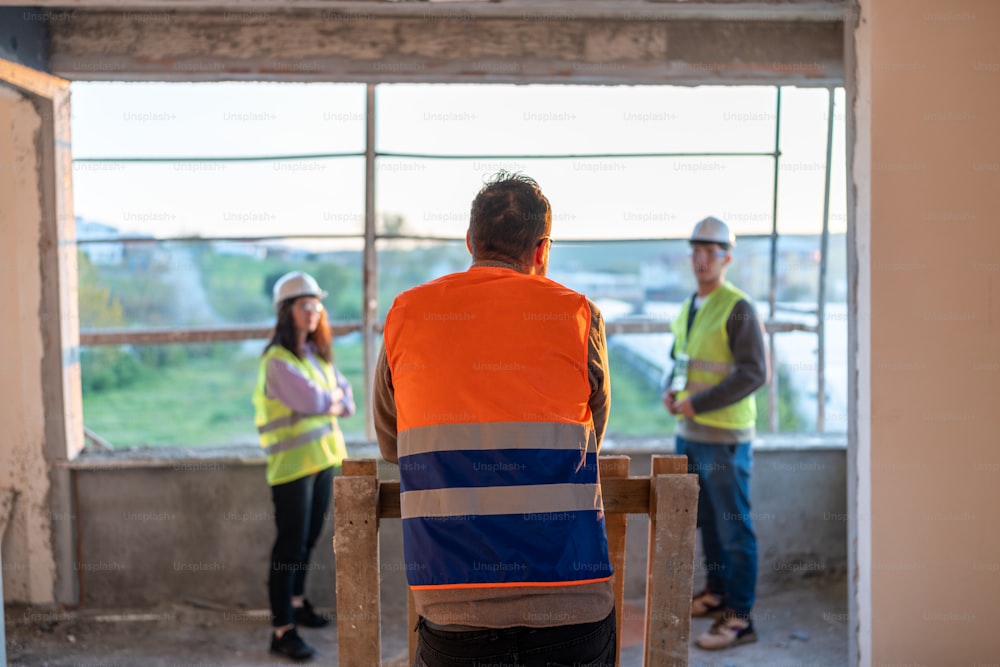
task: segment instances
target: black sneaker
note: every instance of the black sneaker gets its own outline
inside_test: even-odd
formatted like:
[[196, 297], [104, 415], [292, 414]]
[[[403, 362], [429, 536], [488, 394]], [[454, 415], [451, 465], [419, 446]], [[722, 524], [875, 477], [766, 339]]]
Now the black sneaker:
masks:
[[271, 639], [270, 652], [279, 655], [289, 658], [294, 661], [304, 661], [312, 659], [315, 654], [315, 650], [303, 641], [299, 636], [295, 628], [291, 628], [283, 633], [279, 639], [273, 632]]
[[327, 626], [329, 621], [324, 617], [316, 613], [314, 608], [308, 600], [304, 600], [303, 606], [294, 608], [294, 620], [297, 625], [312, 628], [321, 628]]

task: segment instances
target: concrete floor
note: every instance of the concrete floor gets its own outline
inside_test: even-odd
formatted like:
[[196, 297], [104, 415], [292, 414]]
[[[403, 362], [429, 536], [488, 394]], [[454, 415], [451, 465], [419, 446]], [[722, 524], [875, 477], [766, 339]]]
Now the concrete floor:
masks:
[[[255, 665], [290, 664], [273, 659], [267, 652], [268, 633], [265, 610], [225, 610], [186, 604], [160, 608], [128, 611], [87, 611], [63, 612], [16, 606], [6, 607], [7, 664], [13, 666], [81, 666], [85, 665], [171, 667], [183, 665]], [[847, 665], [847, 589], [845, 580], [801, 579], [796, 586], [760, 591], [755, 614], [759, 642], [722, 652], [706, 652], [692, 646], [689, 663], [692, 667], [765, 665], [769, 667], [793, 666], [838, 666]], [[626, 603], [621, 667], [639, 667], [642, 663], [642, 600]], [[406, 633], [395, 621], [391, 627], [382, 627], [384, 667], [405, 665]], [[314, 664], [335, 665], [337, 660], [336, 631], [333, 625], [324, 630], [302, 630], [303, 636], [322, 653]], [[692, 621], [692, 637], [707, 629], [711, 621], [705, 618]]]

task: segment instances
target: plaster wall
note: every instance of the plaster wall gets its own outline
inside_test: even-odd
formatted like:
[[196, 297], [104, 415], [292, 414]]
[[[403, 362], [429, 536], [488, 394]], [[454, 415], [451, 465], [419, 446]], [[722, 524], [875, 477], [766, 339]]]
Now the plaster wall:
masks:
[[0, 245], [0, 310], [6, 314], [0, 351], [0, 420], [6, 437], [0, 439], [0, 491], [12, 490], [16, 492], [9, 524], [2, 538], [4, 599], [42, 604], [52, 601], [55, 570], [51, 540], [53, 514], [48, 502], [49, 475], [44, 453], [46, 422], [42, 367], [44, 350], [40, 313], [42, 309], [41, 238], [42, 203], [38, 148], [44, 118], [28, 97], [0, 85], [0, 203], [0, 228], [3, 241]]
[[994, 509], [1000, 502], [1000, 417], [995, 404], [1000, 391], [1000, 245], [1000, 137], [996, 130], [1000, 107], [1000, 4], [991, 1], [863, 0], [861, 4], [865, 44], [859, 49], [858, 75], [870, 99], [861, 99], [861, 115], [870, 114], [870, 133], [856, 154], [870, 160], [870, 209], [859, 212], [860, 243], [870, 242], [870, 309], [860, 311], [858, 326], [868, 328], [871, 364], [867, 372], [871, 405], [860, 404], [858, 418], [870, 424], [869, 460], [858, 460], [870, 474], [870, 506], [857, 505], [860, 524], [870, 524], [870, 533], [861, 529], [862, 549], [870, 545], [870, 655], [860, 656], [865, 664], [993, 664], [1000, 653], [1000, 637], [993, 626], [993, 596], [984, 593], [1000, 586], [1000, 539]]

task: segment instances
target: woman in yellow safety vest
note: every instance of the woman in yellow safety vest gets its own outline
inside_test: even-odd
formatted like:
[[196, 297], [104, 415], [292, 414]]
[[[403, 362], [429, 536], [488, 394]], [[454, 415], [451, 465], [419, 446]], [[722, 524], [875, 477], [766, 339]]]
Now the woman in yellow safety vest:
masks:
[[310, 659], [316, 651], [298, 636], [296, 626], [317, 628], [327, 625], [328, 620], [316, 612], [304, 595], [305, 574], [309, 567], [309, 555], [321, 531], [331, 497], [334, 471], [347, 455], [337, 416], [349, 416], [356, 411], [350, 383], [332, 364], [332, 335], [321, 299], [326, 296], [312, 276], [296, 270], [281, 277], [274, 286], [274, 303], [277, 313], [277, 324], [262, 357], [254, 396], [255, 418], [261, 444], [267, 455], [267, 480], [271, 488], [277, 535], [272, 551], [268, 584], [272, 619], [271, 652], [297, 660]]

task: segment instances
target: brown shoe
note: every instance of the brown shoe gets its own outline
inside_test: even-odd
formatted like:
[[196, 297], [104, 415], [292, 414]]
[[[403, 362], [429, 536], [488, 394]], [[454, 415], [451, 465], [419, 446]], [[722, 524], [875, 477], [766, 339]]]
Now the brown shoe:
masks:
[[748, 643], [756, 642], [757, 638], [752, 621], [749, 617], [741, 617], [731, 610], [725, 609], [722, 614], [713, 624], [711, 628], [696, 639], [696, 643], [700, 648], [710, 650], [718, 650]]
[[716, 618], [721, 614], [724, 609], [724, 596], [717, 594], [705, 589], [693, 596], [691, 604], [691, 616], [695, 618], [706, 617]]

